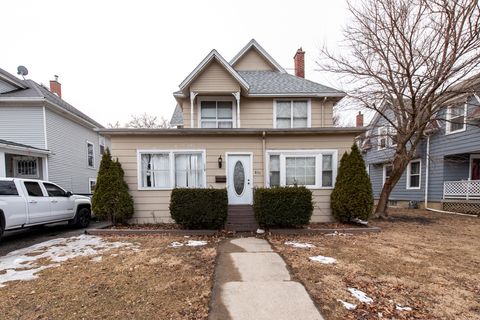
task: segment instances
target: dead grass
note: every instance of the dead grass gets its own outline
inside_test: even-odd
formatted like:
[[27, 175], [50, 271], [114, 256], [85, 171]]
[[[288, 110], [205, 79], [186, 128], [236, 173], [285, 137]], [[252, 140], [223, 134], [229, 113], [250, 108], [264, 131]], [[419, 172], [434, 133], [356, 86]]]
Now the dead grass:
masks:
[[[448, 215], [419, 210], [399, 210], [392, 212], [393, 221], [375, 221], [373, 224], [382, 228], [382, 232], [378, 234], [347, 236], [302, 236], [296, 237], [276, 236], [269, 238], [276, 250], [280, 252], [290, 267], [295, 277], [303, 282], [327, 319], [428, 319], [480, 319], [480, 218]], [[361, 304], [348, 293], [347, 287], [352, 287], [362, 290], [375, 300], [371, 305]], [[325, 265], [312, 262], [307, 258], [314, 255], [321, 255], [333, 257], [338, 261], [336, 265]], [[310, 249], [295, 249], [282, 244], [287, 240], [293, 240], [313, 243], [318, 247]], [[340, 299], [359, 305], [355, 311], [347, 311], [336, 299]], [[395, 311], [395, 303], [412, 307], [413, 311]]]
[[0, 289], [0, 299], [2, 303], [0, 319], [206, 319], [208, 315], [208, 304], [211, 292], [216, 252], [216, 239], [210, 237], [208, 246], [171, 248], [166, 247], [173, 241], [185, 241], [183, 237], [144, 237], [136, 236], [123, 238], [115, 237], [106, 239], [135, 242], [140, 244], [140, 252], [127, 251], [122, 253], [122, 249], [107, 251], [100, 262], [90, 261], [91, 257], [81, 257], [70, 260], [57, 267], [40, 272], [40, 278], [32, 281], [19, 281], [7, 283], [5, 287]]

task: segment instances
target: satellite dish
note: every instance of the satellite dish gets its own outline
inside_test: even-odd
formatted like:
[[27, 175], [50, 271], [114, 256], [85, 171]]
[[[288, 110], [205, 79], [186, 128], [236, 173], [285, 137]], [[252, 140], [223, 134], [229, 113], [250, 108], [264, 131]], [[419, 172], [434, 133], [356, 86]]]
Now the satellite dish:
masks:
[[17, 70], [17, 74], [22, 76], [25, 80], [25, 76], [28, 75], [28, 70], [25, 66], [19, 65], [21, 66], [18, 66]]

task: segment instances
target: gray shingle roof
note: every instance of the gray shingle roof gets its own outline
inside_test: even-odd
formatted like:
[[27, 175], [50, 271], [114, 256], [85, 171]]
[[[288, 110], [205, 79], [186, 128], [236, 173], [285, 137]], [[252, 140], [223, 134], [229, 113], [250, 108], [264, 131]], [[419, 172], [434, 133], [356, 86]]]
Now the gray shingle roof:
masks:
[[170, 125], [174, 125], [176, 126], [180, 125], [184, 125], [183, 113], [179, 104], [177, 104], [175, 108], [174, 112], [170, 121]]
[[[22, 80], [17, 78], [19, 82], [23, 84], [27, 89], [20, 89], [0, 94], [0, 98], [4, 97], [17, 98], [43, 98], [50, 102], [59, 106], [69, 112], [77, 116], [99, 128], [104, 128], [101, 124], [97, 122], [85, 114], [62, 99], [53, 93], [47, 88], [44, 86], [39, 84], [32, 80]], [[1, 69], [4, 73], [8, 73]], [[14, 76], [10, 74], [11, 77], [15, 77]]]
[[16, 147], [19, 147], [33, 149], [44, 151], [48, 151], [48, 150], [35, 147], [28, 145], [18, 143], [1, 139], [0, 140], [0, 144], [3, 144]]
[[273, 71], [237, 71], [240, 75], [250, 86], [249, 94], [280, 94], [287, 95], [285, 94], [299, 95], [306, 94], [304, 95], [335, 96], [342, 97], [346, 94], [340, 91], [309, 80], [286, 73], [282, 73]]

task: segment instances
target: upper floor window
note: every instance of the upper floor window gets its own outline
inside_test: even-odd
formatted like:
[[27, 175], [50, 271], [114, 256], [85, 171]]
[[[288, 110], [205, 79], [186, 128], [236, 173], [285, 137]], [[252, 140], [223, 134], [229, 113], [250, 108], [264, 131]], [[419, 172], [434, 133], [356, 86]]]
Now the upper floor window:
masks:
[[333, 187], [336, 173], [335, 171], [336, 151], [310, 151], [294, 151], [276, 152], [274, 151], [268, 152], [269, 160], [268, 165], [269, 177], [268, 184], [270, 187], [281, 186], [290, 186], [299, 185], [314, 188], [329, 188]]
[[274, 116], [275, 128], [303, 128], [310, 127], [310, 106], [308, 100], [275, 100]]
[[87, 165], [89, 168], [93, 168], [95, 167], [94, 154], [94, 144], [90, 142], [87, 141]]
[[99, 151], [100, 155], [103, 155], [105, 151], [105, 138], [103, 137], [99, 137]]
[[447, 134], [459, 132], [464, 131], [466, 128], [466, 116], [467, 106], [466, 104], [463, 106], [448, 107], [447, 112], [446, 132]]
[[204, 128], [233, 128], [234, 119], [233, 114], [233, 101], [200, 101], [201, 127]]
[[384, 149], [388, 147], [393, 147], [397, 145], [397, 131], [395, 127], [391, 125], [387, 125], [389, 126], [383, 126], [379, 128], [378, 129], [378, 150]]
[[419, 159], [417, 160], [412, 160], [409, 164], [407, 168], [407, 189], [420, 189], [421, 169], [421, 160]]
[[140, 189], [169, 189], [174, 187], [183, 188], [198, 188], [205, 187], [204, 151], [161, 151], [155, 152], [141, 151], [139, 154], [139, 185]]

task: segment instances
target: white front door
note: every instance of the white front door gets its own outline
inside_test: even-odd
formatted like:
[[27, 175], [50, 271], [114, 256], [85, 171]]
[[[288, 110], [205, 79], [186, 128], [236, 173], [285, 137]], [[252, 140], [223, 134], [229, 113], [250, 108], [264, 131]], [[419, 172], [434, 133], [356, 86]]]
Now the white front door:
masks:
[[227, 157], [228, 166], [227, 170], [228, 192], [228, 196], [229, 204], [252, 204], [253, 192], [252, 188], [253, 184], [251, 172], [251, 155], [246, 154], [246, 155], [229, 154]]

